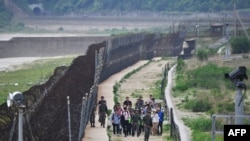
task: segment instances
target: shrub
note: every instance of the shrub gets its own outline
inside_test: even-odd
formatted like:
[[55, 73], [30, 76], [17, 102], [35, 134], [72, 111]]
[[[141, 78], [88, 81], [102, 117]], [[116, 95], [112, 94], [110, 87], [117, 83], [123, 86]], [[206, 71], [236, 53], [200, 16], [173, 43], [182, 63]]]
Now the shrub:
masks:
[[237, 37], [232, 38], [230, 41], [232, 48], [232, 53], [245, 53], [249, 51], [250, 49], [250, 40], [246, 37], [241, 36], [237, 36]]
[[209, 54], [208, 50], [207, 50], [203, 48], [198, 48], [200, 49], [197, 49], [196, 57], [199, 59], [197, 60], [204, 61], [208, 60], [208, 54]]
[[212, 106], [210, 102], [209, 103], [208, 99], [191, 99], [193, 100], [189, 100], [186, 104], [185, 102], [184, 108], [189, 109], [190, 109], [194, 112], [206, 112], [210, 110]]
[[198, 130], [204, 132], [211, 131], [212, 124], [212, 120], [204, 117], [198, 117], [200, 118], [191, 119], [185, 118], [183, 119], [185, 124], [189, 126], [192, 130]]
[[179, 71], [183, 70], [185, 66], [185, 61], [184, 63], [183, 59], [177, 59], [177, 65], [176, 70]]

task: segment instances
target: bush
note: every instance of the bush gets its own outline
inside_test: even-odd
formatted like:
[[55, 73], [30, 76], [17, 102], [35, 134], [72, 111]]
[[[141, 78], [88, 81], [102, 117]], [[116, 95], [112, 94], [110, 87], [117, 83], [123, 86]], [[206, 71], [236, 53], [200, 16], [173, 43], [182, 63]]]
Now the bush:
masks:
[[[218, 67], [217, 65], [213, 64], [208, 64], [208, 65], [200, 67], [194, 70], [191, 70], [186, 72], [187, 78], [186, 80], [189, 81], [184, 83], [189, 83], [190, 87], [197, 87], [209, 89], [220, 89], [220, 85], [222, 84], [226, 84], [226, 81], [224, 77], [224, 73], [229, 72], [230, 72], [229, 68], [223, 67]], [[225, 85], [228, 86], [230, 85]]]
[[183, 119], [185, 124], [189, 126], [192, 130], [198, 130], [204, 132], [211, 131], [212, 124], [212, 120], [204, 117], [201, 117], [193, 119], [189, 119], [187, 118]]
[[183, 70], [185, 66], [185, 61], [184, 63], [183, 59], [177, 59], [177, 65], [176, 70], [179, 71]]
[[207, 100], [209, 99], [191, 99], [193, 100], [189, 100], [186, 104], [185, 102], [184, 108], [189, 109], [190, 109], [194, 112], [205, 112], [209, 111], [212, 107], [211, 103]]
[[237, 36], [237, 37], [232, 38], [230, 41], [232, 49], [232, 53], [244, 53], [249, 52], [250, 48], [250, 40], [246, 37], [241, 36]]
[[207, 50], [203, 48], [198, 48], [200, 49], [197, 49], [196, 57], [199, 59], [197, 60], [204, 61], [208, 60], [208, 54], [209, 54], [208, 50]]

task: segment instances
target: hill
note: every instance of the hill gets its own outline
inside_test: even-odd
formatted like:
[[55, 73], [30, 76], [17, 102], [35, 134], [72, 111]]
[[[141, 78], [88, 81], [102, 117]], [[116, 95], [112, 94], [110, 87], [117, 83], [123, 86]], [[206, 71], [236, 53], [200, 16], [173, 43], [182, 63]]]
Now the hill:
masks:
[[[232, 11], [234, 7], [234, 0], [225, 1], [223, 0], [209, 0], [205, 1], [199, 0], [156, 0], [135, 0], [137, 1], [129, 0], [107, 0], [103, 1], [97, 0], [70, 0], [72, 1], [64, 0], [14, 0], [10, 1], [4, 0], [0, 0], [0, 28], [10, 24], [13, 15], [16, 15], [24, 12], [30, 15], [66, 15], [85, 15], [94, 14], [105, 15], [122, 16], [128, 13], [135, 15], [142, 14], [147, 15], [150, 13], [156, 13], [163, 14], [171, 12], [213, 12]], [[237, 0], [235, 4], [237, 9], [246, 9], [250, 7], [250, 2], [243, 0]], [[32, 4], [38, 4], [41, 6], [35, 9], [28, 8]], [[16, 10], [20, 8], [22, 10]]]

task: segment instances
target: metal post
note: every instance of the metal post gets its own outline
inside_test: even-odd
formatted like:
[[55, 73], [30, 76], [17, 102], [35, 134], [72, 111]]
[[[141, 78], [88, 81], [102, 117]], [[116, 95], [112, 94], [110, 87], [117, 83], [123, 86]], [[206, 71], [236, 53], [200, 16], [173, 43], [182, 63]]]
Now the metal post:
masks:
[[226, 24], [226, 41], [227, 39], [226, 46], [226, 50], [225, 57], [229, 57], [230, 55], [230, 48], [228, 44], [229, 40], [228, 27], [229, 24]]
[[173, 120], [174, 122], [173, 117], [173, 110], [174, 109], [170, 108], [170, 136], [173, 137], [173, 133], [174, 131], [173, 130], [174, 124]]
[[68, 124], [69, 128], [68, 126], [69, 130], [69, 141], [71, 141], [71, 123], [70, 110], [70, 101], [69, 96], [67, 96], [67, 100], [68, 114]]
[[19, 113], [18, 116], [19, 116], [18, 119], [18, 126], [19, 124], [18, 129], [18, 141], [23, 141], [23, 118], [25, 105], [20, 105], [18, 108]]
[[83, 127], [84, 121], [83, 122], [84, 118], [83, 115], [85, 112], [85, 97], [83, 97], [82, 100], [82, 104], [81, 115], [80, 124], [79, 131], [78, 140], [81, 141], [81, 139], [84, 135], [84, 130], [83, 132], [84, 128], [84, 125]]
[[[199, 31], [199, 25], [196, 25], [196, 33], [197, 39], [196, 40], [196, 44], [195, 48], [197, 49], [198, 45]], [[196, 50], [195, 49], [195, 51], [196, 51]]]
[[215, 124], [216, 126], [215, 122], [216, 124], [216, 119], [215, 121], [216, 116], [214, 114], [212, 117], [212, 141], [215, 141], [215, 133], [216, 129]]
[[242, 93], [242, 89], [238, 88], [237, 88], [236, 92], [235, 101], [235, 124], [240, 125], [244, 123], [244, 121], [242, 117], [238, 116], [239, 115], [244, 115], [244, 99], [242, 98], [243, 94]]

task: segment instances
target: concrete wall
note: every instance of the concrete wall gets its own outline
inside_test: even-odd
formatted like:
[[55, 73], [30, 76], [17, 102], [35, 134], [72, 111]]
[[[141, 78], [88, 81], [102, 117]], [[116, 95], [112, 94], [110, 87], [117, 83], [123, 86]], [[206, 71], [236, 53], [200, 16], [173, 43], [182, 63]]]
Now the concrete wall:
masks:
[[110, 37], [15, 37], [8, 41], [0, 41], [0, 58], [22, 57], [42, 57], [57, 56], [75, 54], [84, 55], [89, 45], [94, 43], [101, 42], [108, 39]]

